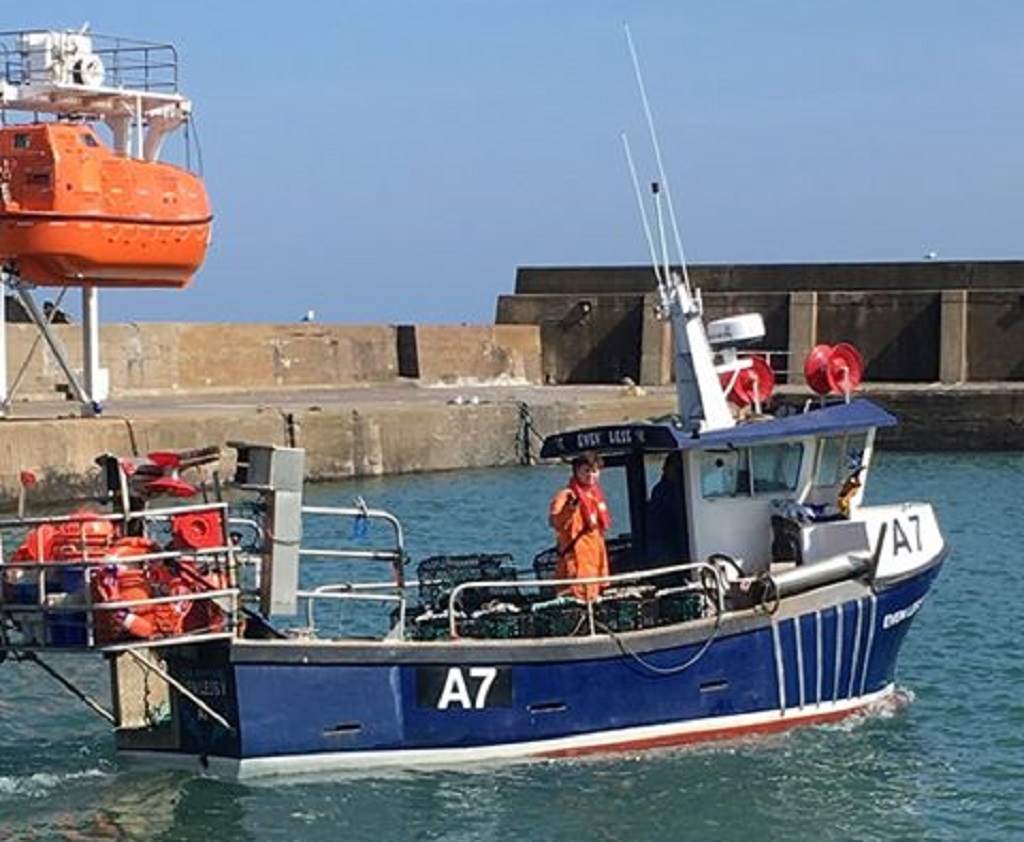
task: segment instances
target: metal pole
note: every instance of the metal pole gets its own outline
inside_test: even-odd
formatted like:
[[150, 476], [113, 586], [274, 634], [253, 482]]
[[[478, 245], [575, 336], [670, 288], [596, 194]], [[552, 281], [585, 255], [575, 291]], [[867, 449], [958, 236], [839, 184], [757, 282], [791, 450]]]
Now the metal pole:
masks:
[[99, 394], [100, 362], [98, 300], [98, 291], [94, 285], [87, 284], [82, 287], [83, 341], [83, 368], [84, 392], [88, 404], [82, 408], [89, 415], [98, 415], [102, 409], [102, 400], [107, 396]]
[[0, 283], [0, 417], [5, 417], [8, 405], [7, 354], [6, 310], [7, 288], [6, 283]]

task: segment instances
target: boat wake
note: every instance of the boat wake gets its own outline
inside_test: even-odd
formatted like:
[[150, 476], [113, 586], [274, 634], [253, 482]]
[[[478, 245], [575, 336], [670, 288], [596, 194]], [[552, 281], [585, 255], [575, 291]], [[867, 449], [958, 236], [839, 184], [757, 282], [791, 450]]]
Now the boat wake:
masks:
[[32, 798], [44, 798], [48, 797], [71, 782], [90, 779], [106, 778], [113, 774], [109, 768], [97, 767], [70, 772], [37, 772], [26, 775], [0, 775], [0, 797], [13, 796]]
[[900, 714], [915, 701], [916, 696], [910, 688], [896, 687], [893, 692], [866, 705], [863, 709], [840, 721], [822, 726], [827, 729], [847, 732], [856, 729], [869, 722], [891, 719]]

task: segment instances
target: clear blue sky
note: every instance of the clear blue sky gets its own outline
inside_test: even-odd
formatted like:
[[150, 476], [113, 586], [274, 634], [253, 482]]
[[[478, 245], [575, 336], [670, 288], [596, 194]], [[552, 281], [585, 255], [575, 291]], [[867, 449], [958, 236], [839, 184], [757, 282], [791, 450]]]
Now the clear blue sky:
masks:
[[214, 241], [205, 266], [187, 291], [109, 291], [100, 296], [103, 320], [294, 321], [311, 308], [319, 321], [361, 324], [493, 322], [498, 295], [512, 292], [517, 265], [645, 264], [647, 253], [619, 137], [626, 130], [645, 181], [654, 174], [622, 25], [628, 21], [639, 50], [690, 263], [915, 260], [934, 249], [942, 260], [1024, 258], [1024, 2], [1009, 0], [787, 0], [783, 2], [680, 0], [335, 0], [320, 2], [50, 0], [4, 5], [2, 29], [63, 28], [90, 22], [93, 32], [175, 43], [182, 61], [182, 91], [192, 99], [215, 218]]

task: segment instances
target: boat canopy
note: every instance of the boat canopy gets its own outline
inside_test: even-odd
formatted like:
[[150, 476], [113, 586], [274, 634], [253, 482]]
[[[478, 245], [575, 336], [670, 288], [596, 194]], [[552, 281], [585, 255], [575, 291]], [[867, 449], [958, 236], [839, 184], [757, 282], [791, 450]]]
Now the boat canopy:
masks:
[[541, 458], [568, 458], [585, 451], [604, 453], [645, 452], [664, 452], [676, 450], [719, 450], [759, 444], [778, 440], [815, 436], [896, 425], [897, 419], [877, 404], [867, 399], [858, 399], [849, 403], [845, 402], [746, 422], [735, 427], [696, 434], [687, 431], [674, 419], [587, 428], [555, 434], [545, 439], [541, 451]]

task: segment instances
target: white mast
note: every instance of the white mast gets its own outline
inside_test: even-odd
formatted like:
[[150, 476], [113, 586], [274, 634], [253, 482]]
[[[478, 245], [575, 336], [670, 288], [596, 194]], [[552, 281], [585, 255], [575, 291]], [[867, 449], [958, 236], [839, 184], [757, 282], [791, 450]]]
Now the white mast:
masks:
[[[663, 268], [654, 260], [654, 269], [658, 282], [661, 317], [670, 321], [672, 326], [677, 402], [677, 410], [687, 430], [696, 433], [733, 427], [735, 423], [719, 381], [714, 365], [713, 353], [704, 330], [700, 297], [692, 291], [687, 272], [685, 258], [653, 119], [647, 97], [638, 58], [627, 24], [625, 33], [642, 102], [656, 162], [659, 181], [651, 186], [656, 204], [663, 255]], [[661, 187], [664, 191], [665, 203], [680, 269], [676, 271], [671, 265], [665, 244], [665, 235], [661, 212]], [[640, 192], [627, 144], [627, 151], [635, 189], [639, 197]], [[654, 257], [653, 240], [648, 232], [648, 242]], [[650, 230], [644, 214], [645, 232]]]

